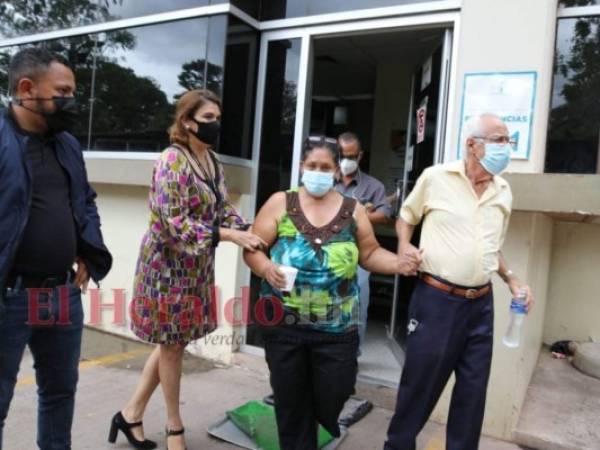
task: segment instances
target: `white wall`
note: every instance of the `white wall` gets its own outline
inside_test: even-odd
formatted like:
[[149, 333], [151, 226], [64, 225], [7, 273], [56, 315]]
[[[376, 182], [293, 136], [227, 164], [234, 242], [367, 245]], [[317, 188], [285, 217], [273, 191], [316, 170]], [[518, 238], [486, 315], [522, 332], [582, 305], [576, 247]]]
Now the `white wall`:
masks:
[[548, 306], [544, 331], [544, 342], [550, 344], [559, 340], [574, 340], [583, 341], [591, 339], [600, 342], [600, 225], [580, 223], [556, 222], [554, 228], [554, 238], [549, 287]]
[[557, 8], [557, 0], [462, 0], [460, 31], [458, 38], [458, 61], [454, 110], [449, 112], [452, 116], [453, 128], [448, 130], [449, 136], [447, 155], [456, 155], [456, 145], [459, 131], [464, 75], [468, 73], [506, 71], [536, 71], [538, 75], [533, 127], [531, 155], [529, 161], [514, 161], [508, 170], [516, 172], [543, 172], [547, 129], [551, 91]]

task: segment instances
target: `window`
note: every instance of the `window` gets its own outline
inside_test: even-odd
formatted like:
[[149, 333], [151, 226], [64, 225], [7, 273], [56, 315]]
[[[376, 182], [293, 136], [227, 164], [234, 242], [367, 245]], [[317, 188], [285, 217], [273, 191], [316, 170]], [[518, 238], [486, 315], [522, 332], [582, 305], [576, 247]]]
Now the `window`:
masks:
[[261, 147], [259, 169], [262, 179], [257, 192], [257, 210], [274, 192], [289, 188], [291, 181], [291, 174], [296, 113], [297, 89], [299, 71], [301, 39], [294, 39], [269, 42], [268, 49], [262, 127]]
[[[258, 170], [260, 177], [257, 187], [256, 198], [256, 210], [258, 211], [272, 194], [278, 191], [289, 189], [291, 182], [293, 147], [295, 132], [297, 93], [297, 87], [300, 70], [300, 60], [301, 38], [269, 41], [268, 47], [262, 125], [260, 158]], [[249, 325], [247, 329], [246, 343], [252, 345], [262, 345], [262, 332], [259, 326]], [[251, 299], [250, 310], [255, 312], [255, 307], [259, 297], [260, 287], [260, 279], [254, 275], [251, 279]]]
[[584, 17], [586, 18], [561, 19], [558, 23], [555, 57], [553, 86], [545, 167], [546, 172], [559, 173], [599, 173], [600, 123], [600, 104], [597, 100], [600, 95], [600, 17]]
[[127, 18], [136, 17], [164, 12], [179, 10], [198, 7], [211, 5], [226, 2], [226, 0], [137, 0], [100, 0], [107, 5], [109, 13], [114, 17], [119, 18]]
[[559, 6], [564, 7], [574, 7], [587, 6], [600, 5], [600, 0], [559, 0]]
[[390, 6], [395, 6], [427, 2], [432, 0], [371, 0], [367, 1], [363, 0], [262, 0], [261, 5], [261, 20], [269, 20], [298, 17], [338, 12]]
[[215, 4], [223, 3], [227, 0], [76, 0], [10, 0], [0, 2], [0, 37], [13, 37], [92, 24], [109, 22], [115, 20]]
[[[78, 86], [77, 95], [81, 108], [81, 121], [74, 133], [84, 148], [91, 150], [116, 151], [160, 151], [168, 145], [167, 129], [172, 121], [175, 102], [188, 89], [207, 87], [220, 95], [223, 91], [224, 53], [227, 30], [227, 16], [215, 17], [193, 19], [49, 41], [41, 44], [66, 56], [74, 68]], [[0, 49], [0, 82], [5, 85], [7, 59], [17, 48]]]
[[219, 149], [219, 153], [234, 156], [251, 159], [254, 116], [256, 77], [258, 63], [259, 33], [234, 17], [230, 15], [229, 22], [225, 61], [222, 126]]

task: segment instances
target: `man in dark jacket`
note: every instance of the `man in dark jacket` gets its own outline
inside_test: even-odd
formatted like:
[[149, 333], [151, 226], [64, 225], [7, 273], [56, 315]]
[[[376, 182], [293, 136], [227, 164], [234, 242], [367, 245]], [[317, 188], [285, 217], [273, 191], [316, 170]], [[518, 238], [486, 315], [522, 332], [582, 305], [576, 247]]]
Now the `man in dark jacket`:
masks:
[[14, 390], [18, 370], [24, 350], [27, 344], [34, 358], [38, 391], [38, 447], [43, 450], [67, 450], [71, 448], [71, 432], [83, 323], [81, 292], [86, 290], [90, 276], [97, 284], [110, 270], [112, 258], [103, 242], [95, 200], [96, 195], [88, 182], [80, 144], [67, 130], [77, 118], [75, 99], [75, 76], [66, 59], [42, 49], [27, 48], [14, 55], [9, 66], [9, 90], [13, 101], [8, 109], [0, 111], [0, 450], [2, 446], [2, 431]]

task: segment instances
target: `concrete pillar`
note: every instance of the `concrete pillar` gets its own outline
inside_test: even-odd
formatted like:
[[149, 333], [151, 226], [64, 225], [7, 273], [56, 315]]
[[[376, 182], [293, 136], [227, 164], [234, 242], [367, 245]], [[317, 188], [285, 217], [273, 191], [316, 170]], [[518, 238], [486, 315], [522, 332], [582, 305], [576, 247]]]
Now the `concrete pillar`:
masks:
[[[557, 0], [463, 0], [461, 9], [460, 30], [456, 44], [458, 49], [457, 85], [454, 111], [449, 112], [454, 118], [453, 123], [459, 126], [462, 100], [464, 75], [468, 73], [509, 71], [536, 71], [538, 76], [532, 135], [532, 146], [529, 161], [513, 161], [509, 171], [542, 173], [544, 169], [545, 150], [549, 108], [552, 84], [552, 74], [557, 14]], [[449, 130], [451, 144], [457, 142], [459, 129]], [[452, 148], [453, 154], [456, 155], [456, 149]]]

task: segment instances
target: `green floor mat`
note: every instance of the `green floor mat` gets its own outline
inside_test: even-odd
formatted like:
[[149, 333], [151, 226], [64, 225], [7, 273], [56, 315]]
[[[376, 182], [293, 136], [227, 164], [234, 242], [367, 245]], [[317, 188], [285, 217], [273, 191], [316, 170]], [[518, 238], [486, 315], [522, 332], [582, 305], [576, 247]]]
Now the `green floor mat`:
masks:
[[[227, 415], [235, 425], [256, 442], [259, 449], [264, 450], [280, 450], [274, 408], [271, 406], [259, 401], [251, 401], [233, 410], [227, 412]], [[318, 445], [320, 449], [335, 439], [323, 427], [319, 426], [318, 435]]]

